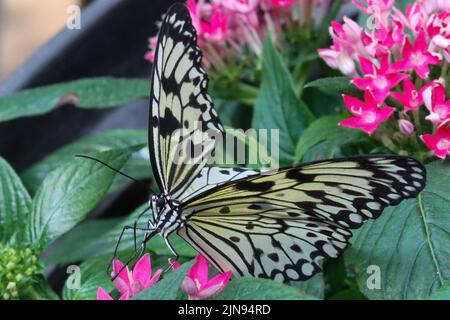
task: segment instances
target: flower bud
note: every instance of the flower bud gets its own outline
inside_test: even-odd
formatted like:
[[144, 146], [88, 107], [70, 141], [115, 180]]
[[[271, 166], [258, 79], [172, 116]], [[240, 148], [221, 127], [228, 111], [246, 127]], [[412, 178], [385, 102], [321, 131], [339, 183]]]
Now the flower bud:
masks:
[[409, 135], [413, 133], [415, 129], [414, 125], [409, 121], [405, 119], [400, 119], [398, 122], [399, 128], [401, 133], [406, 134], [404, 135]]

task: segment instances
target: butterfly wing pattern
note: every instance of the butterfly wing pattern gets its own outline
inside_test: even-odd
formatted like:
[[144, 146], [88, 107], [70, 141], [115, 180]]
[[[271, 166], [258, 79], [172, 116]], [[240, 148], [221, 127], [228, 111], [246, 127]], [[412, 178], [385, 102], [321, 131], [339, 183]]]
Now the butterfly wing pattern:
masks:
[[[395, 205], [404, 199], [414, 197], [424, 188], [426, 177], [425, 167], [413, 158], [387, 155], [359, 156], [314, 162], [280, 170], [274, 173], [261, 175], [257, 169], [206, 167], [205, 162], [215, 145], [210, 143], [197, 153], [187, 152], [186, 157], [194, 158], [194, 162], [178, 164], [174, 162], [177, 146], [181, 145], [183, 149], [203, 142], [224, 131], [207, 91], [208, 79], [201, 66], [201, 53], [196, 44], [196, 33], [185, 5], [177, 4], [170, 8], [161, 27], [155, 58], [152, 80], [149, 138], [150, 157], [155, 176], [162, 193], [179, 202], [181, 210], [177, 218], [173, 218], [170, 210], [160, 215], [160, 221], [167, 222], [166, 231], [176, 232], [221, 271], [231, 270], [235, 276], [249, 276], [269, 278], [281, 281], [306, 280], [320, 271], [320, 258], [336, 258], [348, 245], [353, 229], [359, 228], [365, 220], [377, 218], [385, 207]], [[174, 133], [181, 128], [188, 129], [179, 134]], [[200, 134], [200, 139], [193, 139], [196, 133]]]
[[161, 191], [177, 197], [190, 185], [192, 181], [200, 172], [210, 157], [215, 145], [214, 140], [217, 135], [222, 135], [224, 131], [210, 97], [207, 92], [208, 78], [201, 66], [202, 55], [196, 43], [196, 32], [192, 24], [190, 15], [184, 5], [176, 4], [170, 9], [163, 22], [160, 30], [153, 69], [151, 93], [149, 131], [149, 141], [150, 157], [155, 176]]
[[183, 208], [188, 223], [177, 233], [206, 257], [220, 270], [232, 270], [234, 275], [270, 278], [283, 281], [308, 279], [320, 270], [319, 261], [322, 257], [335, 258], [345, 249], [352, 234], [350, 230], [360, 227], [365, 220], [377, 218], [386, 206], [398, 204], [402, 199], [414, 197], [422, 190], [425, 184], [425, 168], [413, 158], [393, 156], [364, 156], [352, 158], [322, 161], [285, 169], [268, 176], [257, 175], [223, 184], [189, 200]]

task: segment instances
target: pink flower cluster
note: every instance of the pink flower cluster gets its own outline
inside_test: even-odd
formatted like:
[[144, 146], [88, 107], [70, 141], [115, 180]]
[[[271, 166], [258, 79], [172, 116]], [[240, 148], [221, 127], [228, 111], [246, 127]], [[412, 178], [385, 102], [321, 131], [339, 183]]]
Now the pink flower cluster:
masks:
[[[119, 300], [127, 300], [142, 291], [154, 285], [161, 277], [163, 270], [159, 268], [152, 276], [152, 268], [149, 254], [145, 254], [136, 264], [131, 272], [128, 267], [124, 267], [123, 263], [116, 259], [113, 262], [113, 267], [112, 276], [117, 276], [114, 281], [115, 286], [121, 295]], [[188, 296], [190, 300], [204, 299], [220, 293], [228, 283], [231, 276], [231, 272], [221, 273], [208, 280], [209, 274], [209, 267], [207, 261], [202, 255], [198, 255], [194, 264], [190, 269], [181, 286], [181, 288]], [[101, 287], [99, 287], [97, 293], [97, 300], [113, 300], [110, 294]], [[169, 263], [174, 271], [181, 266], [178, 262], [169, 259]]]
[[[278, 44], [282, 45], [284, 36], [281, 32], [285, 27], [300, 26], [310, 23], [313, 16], [317, 22], [325, 15], [331, 0], [202, 0], [187, 0], [187, 5], [192, 18], [193, 24], [197, 31], [198, 37], [197, 42], [203, 53], [203, 61], [206, 67], [220, 72], [224, 71], [229, 61], [242, 60], [244, 55], [250, 53], [257, 56], [261, 54], [263, 41], [269, 32]], [[149, 44], [149, 51], [146, 55], [146, 59], [153, 61], [158, 38], [152, 37]]]
[[[450, 54], [450, 0], [440, 0], [434, 1], [418, 0], [408, 6], [404, 13], [395, 6], [395, 0], [353, 0], [354, 4], [363, 12], [369, 15], [365, 29], [349, 18], [344, 18], [343, 23], [333, 22], [330, 28], [332, 47], [318, 50], [320, 57], [331, 67], [352, 78], [351, 82], [359, 89], [363, 91], [364, 101], [345, 95], [343, 97], [345, 105], [354, 117], [341, 121], [341, 125], [360, 129], [369, 134], [374, 133], [379, 127], [382, 132], [388, 132], [389, 122], [394, 122], [400, 133], [405, 136], [418, 134], [427, 147], [438, 157], [445, 158], [450, 152], [450, 132], [448, 125], [450, 118], [450, 101], [446, 100], [445, 84], [441, 77], [446, 77]], [[396, 108], [386, 105], [387, 99], [391, 105], [396, 105]], [[432, 77], [430, 70], [435, 70]]]

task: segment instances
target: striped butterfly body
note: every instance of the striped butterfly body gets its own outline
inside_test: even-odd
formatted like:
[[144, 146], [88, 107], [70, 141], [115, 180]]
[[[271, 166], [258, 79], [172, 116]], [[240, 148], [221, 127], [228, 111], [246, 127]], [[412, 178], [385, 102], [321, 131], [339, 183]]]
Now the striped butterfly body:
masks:
[[220, 271], [232, 271], [235, 276], [249, 276], [269, 278], [281, 281], [305, 280], [320, 271], [319, 262], [321, 258], [336, 258], [345, 249], [352, 234], [351, 229], [359, 228], [365, 220], [377, 218], [387, 206], [395, 205], [404, 199], [414, 197], [424, 188], [426, 173], [424, 167], [412, 158], [396, 156], [361, 156], [315, 162], [283, 169], [267, 175], [261, 175], [258, 171], [241, 168], [223, 168], [206, 166], [206, 160], [212, 156], [217, 136], [225, 133], [207, 91], [208, 78], [201, 66], [201, 53], [196, 44], [196, 35], [189, 13], [183, 4], [175, 4], [168, 12], [161, 26], [153, 69], [150, 108], [149, 145], [152, 168], [161, 193], [150, 198], [153, 214], [146, 240], [155, 234], [161, 235], [176, 255], [167, 237], [176, 232]]

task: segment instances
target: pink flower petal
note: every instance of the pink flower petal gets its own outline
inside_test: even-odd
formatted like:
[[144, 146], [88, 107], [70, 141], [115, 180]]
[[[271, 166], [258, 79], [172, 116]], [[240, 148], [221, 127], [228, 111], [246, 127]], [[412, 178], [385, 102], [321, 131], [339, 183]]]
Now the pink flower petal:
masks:
[[183, 281], [181, 285], [181, 287], [182, 291], [186, 293], [188, 295], [189, 299], [192, 299], [192, 297], [198, 297], [199, 293], [199, 290], [194, 280], [188, 276], [186, 276]]
[[157, 269], [153, 276], [150, 280], [147, 287], [145, 288], [153, 286], [156, 282], [158, 282], [163, 272], [163, 269]]
[[113, 299], [109, 294], [109, 293], [105, 291], [102, 287], [99, 287], [97, 293], [97, 300], [113, 300]]
[[210, 287], [211, 286], [215, 286], [218, 284], [222, 285], [224, 288], [228, 283], [232, 274], [231, 271], [229, 271], [217, 275], [210, 279], [203, 287], [205, 289]]
[[197, 279], [201, 285], [205, 284], [207, 282], [209, 273], [208, 264], [207, 260], [200, 254], [195, 257], [196, 262], [194, 264], [190, 269], [188, 273], [188, 277], [192, 279]]
[[222, 283], [218, 283], [214, 285], [213, 285], [199, 291], [198, 295], [198, 299], [199, 298], [203, 299], [208, 298], [221, 292], [224, 288], [223, 284]]
[[148, 288], [151, 277], [152, 272], [150, 256], [147, 252], [138, 260], [134, 267], [132, 275], [134, 282], [139, 282], [142, 286], [144, 288]]
[[395, 109], [391, 107], [387, 107], [386, 105], [386, 107], [382, 107], [377, 113], [377, 122], [378, 124], [385, 121], [391, 116]]
[[130, 296], [128, 292], [126, 292], [120, 296], [119, 299], [120, 300], [129, 300]]
[[122, 294], [126, 292], [131, 291], [132, 279], [131, 274], [128, 268], [129, 267], [124, 267], [123, 263], [119, 260], [114, 258], [113, 263], [113, 269], [112, 276], [117, 276], [115, 275], [120, 274], [115, 278], [114, 283], [121, 294]]
[[181, 265], [179, 262], [174, 260], [175, 259], [169, 258], [168, 261], [172, 268], [174, 270], [178, 269]]

